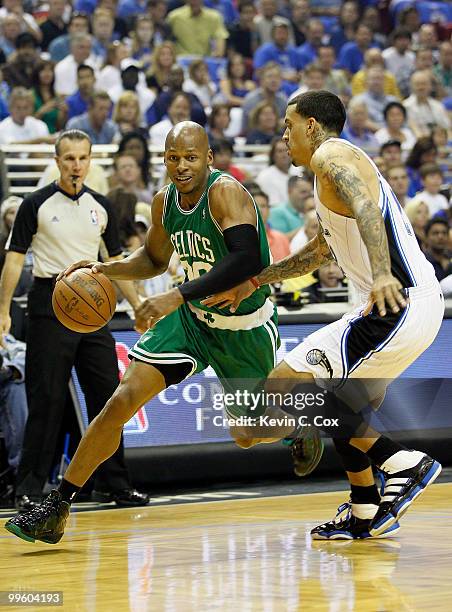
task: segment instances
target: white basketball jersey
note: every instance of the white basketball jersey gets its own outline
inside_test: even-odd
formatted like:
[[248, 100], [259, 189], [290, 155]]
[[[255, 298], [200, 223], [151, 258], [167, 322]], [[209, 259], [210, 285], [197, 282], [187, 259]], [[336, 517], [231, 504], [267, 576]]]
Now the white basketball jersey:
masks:
[[[337, 141], [351, 147], [367, 158], [375, 170], [380, 186], [379, 206], [383, 216], [388, 241], [392, 273], [401, 283], [403, 287], [426, 286], [435, 282], [434, 268], [426, 259], [419, 246], [413, 229], [404, 211], [391, 188], [374, 163], [362, 150], [342, 139], [331, 138], [327, 141]], [[334, 257], [346, 276], [353, 284], [358, 292], [362, 302], [366, 301], [373, 283], [371, 267], [366, 247], [361, 237], [356, 220], [333, 212], [320, 201], [315, 182], [314, 184], [314, 195], [316, 210], [324, 237]]]

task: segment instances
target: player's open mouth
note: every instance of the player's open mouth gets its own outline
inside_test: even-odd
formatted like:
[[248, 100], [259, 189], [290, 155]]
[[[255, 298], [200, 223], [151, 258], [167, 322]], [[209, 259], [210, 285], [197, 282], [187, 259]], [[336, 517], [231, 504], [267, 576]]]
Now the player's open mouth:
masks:
[[176, 180], [181, 183], [186, 183], [190, 181], [192, 177], [188, 176], [184, 176], [186, 177], [176, 177]]

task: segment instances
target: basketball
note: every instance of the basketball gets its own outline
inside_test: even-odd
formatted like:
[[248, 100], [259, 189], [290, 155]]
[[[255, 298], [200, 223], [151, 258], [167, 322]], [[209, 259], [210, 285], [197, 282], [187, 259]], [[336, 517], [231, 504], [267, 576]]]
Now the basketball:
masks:
[[61, 323], [71, 330], [80, 333], [87, 333], [95, 331], [104, 326], [113, 316], [116, 306], [116, 294], [113, 286], [109, 279], [102, 273], [94, 273], [88, 268], [81, 268], [64, 277], [57, 282], [53, 291], [52, 304], [55, 315]]

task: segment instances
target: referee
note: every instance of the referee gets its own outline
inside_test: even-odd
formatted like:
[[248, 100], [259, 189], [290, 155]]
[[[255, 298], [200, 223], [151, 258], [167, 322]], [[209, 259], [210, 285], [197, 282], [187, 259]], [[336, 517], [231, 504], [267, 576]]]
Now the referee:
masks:
[[[86, 400], [89, 421], [100, 412], [119, 383], [118, 367], [114, 340], [107, 326], [93, 333], [81, 334], [67, 329], [56, 318], [52, 309], [52, 292], [56, 275], [75, 261], [83, 259], [96, 260], [103, 239], [110, 259], [122, 259], [117, 226], [111, 207], [107, 199], [84, 185], [91, 158], [91, 142], [87, 134], [79, 130], [69, 130], [61, 133], [55, 144], [56, 160], [60, 175], [57, 181], [26, 196], [19, 209], [6, 248], [7, 254], [0, 282], [0, 332], [2, 336], [10, 330], [11, 321], [9, 313], [12, 297], [22, 270], [27, 249], [32, 248], [34, 281], [28, 297], [28, 325], [25, 375], [29, 415], [25, 431], [21, 461], [17, 472], [16, 508], [29, 510], [42, 498], [44, 485], [50, 471], [62, 422], [71, 370], [74, 365]], [[96, 497], [105, 501], [115, 500], [118, 505], [135, 506], [147, 504], [149, 497], [132, 489], [124, 460], [124, 450], [122, 442], [117, 452], [96, 471], [94, 490], [102, 494]], [[138, 298], [131, 282], [119, 281], [120, 289], [134, 309], [138, 304]]]

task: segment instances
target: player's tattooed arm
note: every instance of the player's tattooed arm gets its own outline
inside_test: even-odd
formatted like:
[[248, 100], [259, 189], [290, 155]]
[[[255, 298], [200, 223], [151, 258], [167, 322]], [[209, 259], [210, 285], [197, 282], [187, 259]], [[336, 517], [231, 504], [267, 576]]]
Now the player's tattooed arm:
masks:
[[323, 183], [331, 187], [340, 201], [344, 203], [357, 222], [362, 239], [366, 246], [374, 279], [391, 273], [390, 257], [388, 243], [383, 218], [379, 207], [372, 197], [368, 186], [360, 176], [357, 168], [343, 160], [343, 156], [325, 156], [321, 159], [315, 160], [315, 171], [319, 174]]
[[333, 257], [325, 240], [320, 230], [319, 233], [312, 239], [298, 252], [264, 269], [256, 278], [260, 285], [272, 283], [304, 275], [313, 271], [332, 260]]

